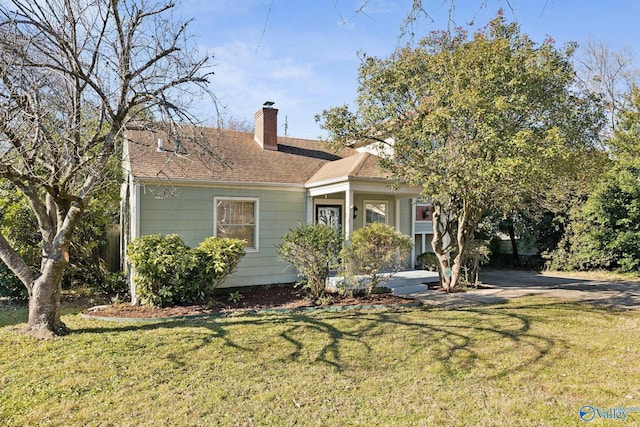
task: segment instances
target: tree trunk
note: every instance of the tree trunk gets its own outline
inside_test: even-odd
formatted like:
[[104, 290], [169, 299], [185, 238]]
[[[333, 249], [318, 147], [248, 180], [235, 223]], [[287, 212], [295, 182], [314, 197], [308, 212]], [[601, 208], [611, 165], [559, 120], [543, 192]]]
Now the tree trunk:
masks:
[[450, 283], [451, 289], [446, 290], [449, 292], [458, 286], [462, 272], [463, 262], [463, 251], [466, 246], [466, 242], [463, 247], [458, 240], [459, 247], [458, 252], [454, 258], [451, 268], [451, 285]]
[[517, 242], [515, 234], [515, 229], [512, 221], [510, 221], [508, 227], [508, 231], [510, 239], [512, 250], [512, 254], [513, 260], [516, 265], [519, 265], [519, 255], [517, 246]]
[[[434, 205], [433, 218], [434, 233], [432, 243], [433, 248], [439, 263], [439, 274], [442, 287], [449, 293], [458, 286], [461, 275], [464, 262], [464, 254], [467, 247], [473, 239], [473, 234], [476, 227], [482, 216], [482, 210], [474, 207], [469, 207], [465, 205], [463, 208], [457, 210], [454, 214], [446, 212], [442, 206]], [[451, 220], [456, 222], [455, 233], [455, 241], [450, 241], [445, 243], [445, 237], [451, 240], [452, 234]], [[452, 246], [456, 248], [452, 252]], [[450, 259], [453, 254], [453, 260]]]
[[451, 241], [449, 233], [449, 225], [448, 213], [444, 211], [441, 205], [434, 203], [432, 206], [432, 220], [434, 233], [432, 240], [432, 246], [438, 262], [438, 272], [441, 285], [448, 293], [451, 288], [451, 275], [445, 274], [449, 268], [449, 255]]
[[66, 263], [64, 259], [58, 260], [47, 260], [43, 269], [43, 274], [33, 281], [29, 294], [29, 311], [28, 324], [25, 332], [38, 338], [43, 339], [50, 339], [58, 335], [66, 335], [69, 331], [65, 324], [60, 320], [60, 308], [61, 286], [62, 277]]
[[42, 276], [33, 283], [33, 287], [29, 299], [29, 313], [28, 324], [25, 332], [38, 338], [43, 339], [50, 339], [58, 335], [63, 335], [68, 333], [68, 329], [64, 323], [60, 320], [60, 286], [55, 284]]

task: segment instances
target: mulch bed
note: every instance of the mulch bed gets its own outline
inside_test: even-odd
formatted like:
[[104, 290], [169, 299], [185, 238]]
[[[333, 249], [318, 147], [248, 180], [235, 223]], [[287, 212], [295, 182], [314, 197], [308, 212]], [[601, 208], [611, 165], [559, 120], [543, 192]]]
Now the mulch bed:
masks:
[[[127, 303], [105, 306], [94, 309], [87, 309], [83, 313], [91, 316], [122, 318], [166, 318], [229, 312], [256, 311], [267, 309], [293, 309], [318, 306], [308, 299], [300, 295], [299, 290], [291, 286], [276, 286], [239, 289], [242, 299], [235, 303], [230, 301], [228, 294], [221, 294], [212, 305], [198, 305], [163, 307], [133, 306]], [[345, 297], [334, 295], [329, 298], [323, 299], [322, 306], [392, 305], [406, 304], [414, 301], [387, 293], [382, 293], [369, 296]]]

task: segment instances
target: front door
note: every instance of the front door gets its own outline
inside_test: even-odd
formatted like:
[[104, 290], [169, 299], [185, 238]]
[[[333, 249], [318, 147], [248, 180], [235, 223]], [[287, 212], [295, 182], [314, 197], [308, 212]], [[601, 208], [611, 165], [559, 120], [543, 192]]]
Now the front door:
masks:
[[340, 230], [342, 229], [342, 205], [316, 205], [316, 219], [315, 217], [316, 224], [323, 224], [331, 226], [333, 228]]

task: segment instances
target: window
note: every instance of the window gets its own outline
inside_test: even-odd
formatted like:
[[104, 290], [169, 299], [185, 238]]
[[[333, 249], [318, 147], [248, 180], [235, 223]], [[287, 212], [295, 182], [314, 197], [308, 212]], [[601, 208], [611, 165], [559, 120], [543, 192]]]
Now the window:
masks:
[[342, 205], [336, 205], [316, 204], [316, 224], [323, 224], [328, 225], [333, 228], [338, 230], [342, 229]]
[[247, 243], [245, 248], [258, 250], [258, 229], [257, 225], [258, 211], [258, 199], [250, 198], [214, 198], [215, 209], [214, 213], [215, 231], [215, 236], [218, 237], [244, 239]]
[[423, 204], [419, 204], [415, 206], [415, 215], [416, 221], [432, 221], [431, 209], [430, 205]]
[[387, 222], [387, 202], [382, 201], [378, 202], [365, 202], [365, 225], [372, 223], [378, 222], [385, 223]]

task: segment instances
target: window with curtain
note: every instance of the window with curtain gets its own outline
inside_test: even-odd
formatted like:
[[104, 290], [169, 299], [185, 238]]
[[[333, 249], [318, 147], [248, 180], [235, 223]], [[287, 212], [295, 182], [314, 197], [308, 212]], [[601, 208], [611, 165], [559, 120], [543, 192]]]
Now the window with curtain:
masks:
[[258, 203], [258, 199], [240, 198], [215, 198], [215, 237], [234, 238], [245, 240], [247, 249], [258, 249], [257, 229]]

